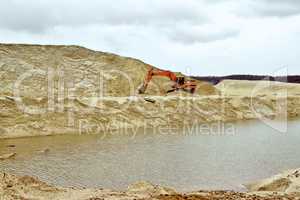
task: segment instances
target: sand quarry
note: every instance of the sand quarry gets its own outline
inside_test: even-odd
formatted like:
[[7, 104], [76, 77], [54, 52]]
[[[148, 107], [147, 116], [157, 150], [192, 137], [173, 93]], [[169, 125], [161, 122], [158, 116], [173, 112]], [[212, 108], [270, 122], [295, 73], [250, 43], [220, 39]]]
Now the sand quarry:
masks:
[[[34, 136], [40, 136], [66, 134], [96, 134], [102, 131], [117, 131], [123, 128], [182, 126], [192, 124], [259, 119], [288, 119], [297, 118], [300, 112], [300, 85], [261, 81], [257, 82], [226, 80], [214, 86], [206, 82], [197, 81], [198, 87], [196, 94], [192, 95], [184, 92], [165, 93], [170, 87], [170, 81], [166, 78], [155, 77], [147, 90], [146, 94], [138, 95], [137, 89], [143, 81], [146, 73], [151, 66], [138, 60], [103, 52], [99, 52], [76, 46], [52, 46], [0, 44], [0, 139]], [[131, 186], [128, 191], [119, 192], [101, 189], [86, 189], [80, 190], [69, 188], [58, 188], [48, 185], [30, 177], [19, 177], [8, 174], [0, 174], [0, 199], [146, 199], [150, 198], [161, 199], [295, 199], [299, 190], [299, 174], [297, 170], [284, 173], [271, 179], [249, 186], [249, 190], [255, 193], [213, 192], [207, 192], [203, 191], [189, 194], [178, 194], [174, 190], [146, 183], [141, 183]], [[11, 155], [2, 155], [2, 159], [10, 159]], [[82, 129], [82, 123], [90, 127]]]
[[206, 82], [198, 81], [198, 88], [195, 96], [182, 92], [165, 93], [170, 87], [170, 79], [162, 77], [154, 77], [145, 94], [137, 95], [137, 89], [144, 80], [146, 72], [151, 66], [138, 60], [107, 53], [94, 51], [76, 46], [49, 46], [27, 45], [12, 45], [0, 44], [0, 75], [1, 79], [0, 96], [0, 138], [10, 138], [45, 135], [72, 134], [84, 133], [86, 130], [80, 130], [81, 124], [88, 124], [95, 127], [104, 127], [102, 131], [116, 130], [124, 128], [178, 126], [188, 124], [207, 123], [219, 121], [231, 121], [264, 118], [277, 118], [281, 117], [296, 118], [300, 112], [300, 86], [296, 84], [289, 84], [263, 81], [255, 82], [226, 80], [214, 86]]

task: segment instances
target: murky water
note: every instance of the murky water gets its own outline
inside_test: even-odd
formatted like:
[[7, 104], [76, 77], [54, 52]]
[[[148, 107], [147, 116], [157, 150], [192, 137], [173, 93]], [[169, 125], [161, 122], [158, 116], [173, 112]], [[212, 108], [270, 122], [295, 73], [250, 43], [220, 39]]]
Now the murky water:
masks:
[[[34, 138], [7, 140], [0, 141], [0, 154], [11, 152], [17, 152], [17, 156], [10, 160], [0, 161], [0, 170], [17, 174], [33, 175], [49, 183], [62, 186], [89, 187], [99, 187], [119, 189], [124, 189], [131, 183], [142, 180], [146, 180], [158, 184], [170, 186], [182, 191], [202, 189], [229, 189], [242, 190], [242, 184], [273, 175], [283, 170], [300, 167], [300, 121], [289, 122], [288, 133], [283, 134], [259, 122], [250, 122], [234, 124], [237, 132], [233, 135], [205, 135], [195, 131], [191, 136], [178, 133], [173, 135], [162, 135], [151, 132], [146, 135], [141, 134], [135, 137], [122, 136], [118, 135], [104, 138], [99, 135], [38, 137]], [[45, 149], [49, 149], [49, 152], [41, 152]], [[7, 147], [12, 144], [17, 147]]]

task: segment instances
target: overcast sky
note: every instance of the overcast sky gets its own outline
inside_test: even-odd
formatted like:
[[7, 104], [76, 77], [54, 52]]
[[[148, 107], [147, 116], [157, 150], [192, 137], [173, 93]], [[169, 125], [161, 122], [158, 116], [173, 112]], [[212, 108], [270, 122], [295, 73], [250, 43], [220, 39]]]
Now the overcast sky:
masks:
[[242, 73], [243, 74], [277, 74], [278, 70], [282, 72], [288, 70], [289, 74], [300, 74], [300, 0], [113, 0], [2, 0], [0, 4], [0, 42], [7, 43], [69, 44], [81, 45], [95, 50], [112, 52], [125, 56], [137, 58], [156, 66], [176, 71], [189, 72], [196, 75], [221, 75]]

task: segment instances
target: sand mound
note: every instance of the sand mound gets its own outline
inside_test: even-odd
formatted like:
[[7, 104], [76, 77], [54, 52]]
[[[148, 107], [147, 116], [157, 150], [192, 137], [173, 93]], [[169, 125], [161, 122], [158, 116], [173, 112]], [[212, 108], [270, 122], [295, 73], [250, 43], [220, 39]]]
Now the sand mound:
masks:
[[[229, 90], [217, 89], [209, 83], [198, 81], [197, 93], [193, 95], [181, 91], [165, 94], [172, 84], [168, 78], [154, 77], [145, 94], [137, 96], [136, 91], [145, 78], [146, 73], [151, 66], [138, 60], [103, 52], [98, 52], [76, 46], [9, 45], [5, 44], [0, 44], [0, 124], [0, 138], [8, 138], [65, 134], [101, 134], [105, 132], [142, 128], [180, 128], [209, 122], [254, 119], [263, 117], [272, 118], [281, 114], [281, 108], [276, 97], [255, 96], [250, 98], [248, 88], [253, 88], [253, 82], [249, 83], [237, 82], [230, 84]], [[298, 90], [292, 90], [294, 94], [289, 94], [287, 101], [288, 117], [299, 117], [300, 95], [296, 96]], [[277, 93], [276, 87], [269, 87], [271, 93]], [[290, 85], [289, 87], [300, 88], [296, 85]], [[239, 93], [238, 97], [234, 96], [235, 93]], [[219, 95], [221, 90], [224, 95]]]
[[249, 190], [253, 192], [260, 191], [272, 191], [276, 192], [293, 193], [300, 193], [300, 169], [296, 169], [294, 170], [290, 170], [286, 171], [281, 174], [276, 175], [270, 178], [259, 181], [251, 184], [247, 184], [246, 186]]
[[167, 195], [176, 194], [176, 192], [175, 190], [170, 188], [164, 187], [158, 185], [154, 185], [148, 182], [142, 181], [144, 182], [138, 182], [129, 186], [128, 189], [128, 193], [134, 193], [147, 194], [151, 196], [163, 195]]
[[[151, 66], [138, 60], [103, 52], [99, 52], [76, 46], [51, 46], [29, 45], [12, 45], [0, 44], [0, 59], [1, 81], [0, 94], [4, 94], [12, 97], [14, 85], [19, 81], [20, 85], [21, 95], [31, 98], [42, 98], [47, 96], [49, 87], [53, 87], [56, 92], [60, 87], [73, 89], [76, 96], [95, 97], [100, 95], [107, 96], [128, 96], [133, 95], [137, 88], [143, 81], [148, 70]], [[155, 77], [148, 89], [146, 94], [155, 95], [160, 95], [167, 90], [166, 86], [172, 84], [168, 78]], [[211, 85], [207, 83], [198, 81], [199, 85], [198, 94], [216, 94], [217, 90]], [[103, 84], [103, 89], [99, 91], [102, 86]], [[58, 80], [61, 80], [58, 84]]]

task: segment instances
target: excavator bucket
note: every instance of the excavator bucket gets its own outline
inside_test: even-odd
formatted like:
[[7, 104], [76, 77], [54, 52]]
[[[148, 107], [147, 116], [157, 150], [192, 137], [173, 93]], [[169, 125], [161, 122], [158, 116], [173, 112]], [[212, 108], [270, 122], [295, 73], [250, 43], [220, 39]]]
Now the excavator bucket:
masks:
[[138, 93], [140, 94], [144, 94], [146, 90], [146, 87], [143, 85], [142, 85], [138, 87]]

